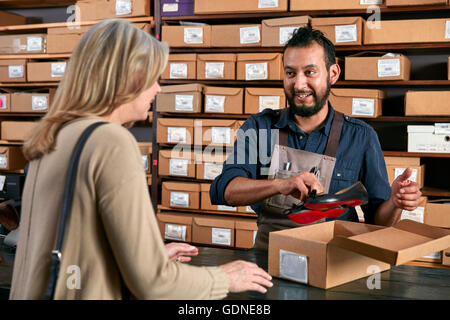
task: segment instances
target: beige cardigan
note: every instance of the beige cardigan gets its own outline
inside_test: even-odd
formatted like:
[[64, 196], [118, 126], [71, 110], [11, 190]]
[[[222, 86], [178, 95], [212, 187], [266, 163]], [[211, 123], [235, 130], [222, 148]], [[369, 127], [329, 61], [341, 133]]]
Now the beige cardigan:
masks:
[[[81, 155], [71, 215], [66, 230], [62, 252], [62, 261], [54, 299], [122, 299], [121, 276], [133, 295], [140, 299], [217, 299], [225, 297], [228, 291], [228, 277], [219, 267], [196, 267], [168, 260], [150, 200], [146, 178], [136, 140], [128, 130], [118, 124], [109, 123], [96, 129], [87, 142]], [[76, 141], [87, 126], [103, 119], [96, 117], [68, 122], [59, 132], [55, 151], [31, 162], [25, 184], [23, 196], [19, 238], [14, 267], [10, 299], [43, 299], [49, 275], [50, 255], [55, 246], [57, 225], [68, 162]]]

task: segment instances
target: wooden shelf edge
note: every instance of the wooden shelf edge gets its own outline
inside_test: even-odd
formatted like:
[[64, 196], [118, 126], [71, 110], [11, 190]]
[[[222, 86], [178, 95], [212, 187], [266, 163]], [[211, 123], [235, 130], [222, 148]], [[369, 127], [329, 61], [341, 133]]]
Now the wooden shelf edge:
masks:
[[426, 267], [433, 268], [450, 269], [450, 266], [442, 265], [441, 263], [433, 262], [432, 262], [413, 261], [406, 263], [405, 264], [405, 265], [414, 266]]
[[230, 211], [231, 212], [223, 211], [219, 211], [205, 210], [197, 209], [175, 208], [167, 207], [160, 205], [158, 205], [158, 212], [170, 211], [183, 212], [190, 213], [207, 214], [211, 214], [220, 215], [248, 217], [257, 218], [257, 214], [250, 213], [246, 213]]
[[423, 157], [442, 158], [450, 158], [450, 153], [420, 153], [414, 152], [396, 151], [383, 151], [384, 156], [389, 156], [408, 157]]

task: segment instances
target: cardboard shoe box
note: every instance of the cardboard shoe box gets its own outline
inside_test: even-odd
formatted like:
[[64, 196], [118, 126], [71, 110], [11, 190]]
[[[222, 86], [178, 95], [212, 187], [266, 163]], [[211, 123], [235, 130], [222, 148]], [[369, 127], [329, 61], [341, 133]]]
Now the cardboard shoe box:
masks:
[[290, 17], [286, 18], [270, 19], [262, 20], [261, 24], [262, 32], [262, 36], [261, 47], [277, 47], [284, 46], [288, 40], [292, 37], [292, 35], [297, 28], [306, 26], [310, 24], [311, 17], [307, 16], [300, 16], [296, 17]]
[[447, 66], [447, 67], [448, 73], [447, 71], [448, 75], [448, 80], [450, 80], [450, 57], [448, 57]]
[[199, 54], [197, 62], [197, 80], [236, 80], [236, 54]]
[[194, 125], [195, 145], [232, 146], [236, 138], [236, 132], [239, 127], [238, 121], [225, 119], [221, 120], [203, 119], [204, 120], [197, 119], [194, 121]]
[[379, 80], [383, 81], [388, 80], [410, 80], [411, 62], [405, 55], [393, 56], [381, 56], [382, 54], [363, 52], [365, 53], [345, 57], [345, 80]]
[[195, 183], [170, 182], [166, 181], [162, 183], [162, 198], [161, 202], [162, 206], [167, 207], [179, 208], [190, 209], [200, 209], [200, 184]]
[[337, 1], [333, 0], [323, 0], [319, 1], [303, 0], [290, 0], [290, 11], [300, 11], [331, 10], [346, 10], [361, 9], [365, 9], [375, 4], [382, 4], [384, 0], [376, 0], [369, 3], [369, 1], [366, 1], [367, 5], [363, 0], [341, 0]]
[[450, 116], [450, 110], [446, 102], [450, 100], [450, 91], [408, 91], [405, 95], [405, 116]]
[[237, 213], [238, 211], [238, 207], [233, 206], [221, 205], [213, 205], [211, 204], [210, 195], [210, 188], [211, 184], [202, 184], [200, 185], [201, 191], [201, 208], [202, 210], [213, 211], [223, 211], [232, 213], [233, 212]]
[[200, 244], [224, 246], [227, 247], [234, 247], [235, 243], [235, 222], [233, 218], [227, 217], [222, 217], [207, 215], [194, 215], [193, 219], [192, 236], [192, 242]]
[[245, 90], [245, 114], [255, 114], [260, 112], [267, 108], [275, 110], [282, 109], [286, 108], [286, 100], [283, 88], [260, 88], [246, 87]]
[[239, 13], [280, 12], [284, 12], [288, 11], [288, 0], [279, 0], [275, 1], [271, 0], [229, 0], [225, 1], [221, 0], [195, 0], [194, 11], [195, 15], [208, 14]]
[[429, 5], [446, 5], [448, 1], [449, 0], [385, 0], [385, 2], [386, 6], [390, 7], [397, 6], [410, 6]]
[[253, 248], [255, 241], [258, 228], [257, 224], [256, 219], [252, 218], [248, 219], [240, 218], [235, 218], [235, 247], [243, 249], [249, 249]]
[[448, 266], [450, 266], [450, 248], [447, 249], [442, 252], [442, 264]]
[[450, 228], [450, 199], [442, 199], [438, 200], [432, 200], [427, 202], [425, 210], [425, 218], [424, 223], [430, 225], [443, 228]]
[[151, 168], [152, 168], [151, 164], [152, 144], [151, 142], [138, 142], [138, 146], [140, 150], [141, 154], [141, 157], [143, 166], [146, 173], [151, 173]]
[[410, 43], [425, 43], [446, 42], [450, 41], [450, 28], [447, 28], [449, 19], [404, 19], [402, 20], [382, 20], [377, 22], [381, 26], [378, 28], [369, 28], [366, 23], [364, 27], [364, 44], [387, 44]]
[[113, 1], [109, 0], [78, 0], [75, 5], [79, 7], [81, 15], [79, 21], [84, 21], [101, 20], [109, 18], [119, 18], [142, 17], [150, 15], [150, 2], [146, 0], [117, 0]]
[[409, 167], [413, 170], [410, 178], [408, 179], [417, 183], [420, 187], [424, 187], [425, 171], [425, 164], [420, 164], [420, 157], [384, 157], [387, 171], [388, 175], [389, 183], [390, 185], [397, 177], [403, 173], [405, 169]]
[[0, 60], [0, 82], [27, 82], [26, 74], [27, 76], [26, 70], [26, 66], [27, 60], [23, 59], [15, 59], [13, 60]]
[[334, 17], [330, 18], [312, 18], [311, 23], [312, 28], [322, 31], [327, 38], [336, 46], [349, 45], [362, 45], [362, 40], [363, 24], [365, 24], [365, 20], [360, 17]]
[[170, 240], [186, 242], [192, 242], [192, 229], [193, 219], [192, 215], [184, 213], [179, 213], [165, 212], [163, 213], [158, 213], [157, 216], [158, 224], [163, 240]]
[[374, 89], [351, 89], [333, 88], [330, 93], [329, 100], [330, 102], [336, 110], [350, 116], [365, 118], [375, 118], [381, 116], [382, 112], [382, 101], [386, 96], [383, 91]]
[[228, 155], [224, 153], [219, 154], [213, 153], [215, 154], [208, 154], [205, 150], [205, 152], [195, 154], [196, 166], [196, 179], [203, 180], [213, 180], [220, 175], [223, 169], [223, 163], [227, 160]]
[[194, 161], [194, 154], [191, 152], [180, 150], [172, 149], [174, 150], [160, 150], [159, 153], [158, 174], [161, 176], [174, 176], [190, 178], [196, 178], [196, 167]]
[[60, 81], [64, 75], [67, 64], [67, 61], [56, 61], [52, 62], [29, 62], [27, 65], [27, 78], [29, 82], [45, 82]]
[[1, 121], [1, 139], [9, 141], [24, 141], [28, 136], [30, 132], [38, 123], [34, 121]]
[[215, 113], [238, 114], [243, 114], [243, 100], [244, 102], [243, 88], [221, 87], [211, 87], [207, 86], [203, 88], [204, 98], [204, 113]]
[[211, 28], [211, 47], [261, 47], [261, 25], [257, 24], [239, 25], [232, 24], [230, 25], [213, 25]]
[[424, 223], [425, 219], [426, 210], [426, 207], [428, 199], [427, 197], [420, 197], [419, 202], [420, 200], [419, 204], [416, 209], [415, 209], [411, 211], [406, 210], [402, 210], [400, 218], [400, 220], [409, 219], [420, 223]]
[[438, 153], [450, 153], [450, 135], [448, 131], [448, 124], [443, 124], [437, 123], [434, 125], [407, 125], [408, 139], [408, 152]]
[[36, 112], [37, 113], [47, 112], [50, 105], [50, 100], [51, 98], [50, 93], [37, 93], [20, 92], [16, 93], [11, 93], [11, 106], [10, 111], [15, 112], [22, 113], [20, 112], [32, 113]]
[[0, 112], [10, 112], [11, 110], [11, 95], [8, 93], [4, 93], [0, 92]]
[[4, 26], [21, 25], [25, 25], [26, 23], [26, 17], [17, 14], [4, 11], [0, 11], [0, 26]]
[[237, 80], [243, 80], [247, 81], [258, 80], [283, 80], [284, 74], [283, 67], [282, 54], [278, 53], [245, 53], [243, 54], [237, 54]]
[[170, 54], [168, 59], [168, 63], [166, 68], [162, 74], [160, 79], [178, 79], [195, 80], [197, 72], [197, 54]]
[[0, 35], [0, 54], [27, 54], [42, 53], [46, 53], [46, 34], [22, 34], [20, 35]]
[[385, 227], [337, 220], [269, 233], [269, 253], [268, 273], [274, 276], [326, 289], [358, 279], [372, 275], [374, 266], [380, 272], [390, 269], [390, 265], [397, 266], [428, 254], [442, 250], [450, 246], [450, 230], [441, 229], [409, 220], [403, 220], [390, 227]]
[[161, 14], [161, 16], [190, 16], [194, 15], [194, 0], [161, 0], [160, 8]]
[[164, 118], [158, 118], [157, 121], [157, 138], [156, 136], [157, 143], [178, 144], [185, 144], [189, 145], [193, 143], [194, 139], [194, 119]]
[[24, 169], [27, 162], [22, 152], [21, 147], [0, 146], [0, 170], [19, 170]]
[[171, 47], [211, 47], [211, 26], [200, 26], [194, 25], [192, 26], [162, 26], [162, 41], [168, 42]]
[[202, 109], [202, 95], [203, 85], [194, 83], [192, 84], [175, 85], [169, 86], [162, 86], [161, 91], [157, 96], [156, 101], [156, 110], [159, 112], [188, 113], [201, 113]]

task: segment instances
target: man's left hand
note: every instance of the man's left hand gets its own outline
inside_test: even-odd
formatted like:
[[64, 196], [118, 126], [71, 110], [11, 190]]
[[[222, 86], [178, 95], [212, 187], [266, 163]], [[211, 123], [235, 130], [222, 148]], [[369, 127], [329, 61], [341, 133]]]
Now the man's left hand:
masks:
[[410, 211], [416, 209], [420, 202], [420, 198], [422, 194], [419, 185], [415, 182], [409, 180], [412, 173], [412, 168], [407, 168], [404, 172], [393, 181], [391, 188], [391, 199], [395, 207]]

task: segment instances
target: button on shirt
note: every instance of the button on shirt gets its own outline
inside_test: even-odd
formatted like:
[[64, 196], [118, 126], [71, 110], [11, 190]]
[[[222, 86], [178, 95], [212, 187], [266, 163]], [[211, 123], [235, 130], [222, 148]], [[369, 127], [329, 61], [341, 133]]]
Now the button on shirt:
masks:
[[[318, 128], [307, 134], [297, 125], [291, 112], [286, 112], [282, 114], [281, 110], [274, 110], [268, 109], [249, 117], [238, 131], [236, 141], [232, 152], [223, 166], [222, 172], [213, 182], [210, 189], [210, 196], [212, 204], [227, 205], [224, 196], [225, 189], [230, 181], [236, 177], [243, 177], [253, 179], [268, 179], [267, 173], [270, 164], [273, 147], [278, 138], [277, 129], [288, 129], [288, 147], [320, 154], [324, 154], [335, 111], [329, 103], [329, 111], [325, 122]], [[369, 203], [361, 207], [364, 213], [365, 222], [373, 225], [376, 211], [381, 203], [389, 199], [391, 191], [389, 183], [384, 159], [378, 137], [373, 128], [360, 120], [345, 116], [341, 136], [336, 156], [336, 163], [330, 185], [329, 193], [334, 193], [347, 187], [360, 180], [368, 191]], [[358, 221], [357, 212], [352, 208], [338, 220]], [[252, 204], [252, 209], [259, 215], [262, 203]]]

